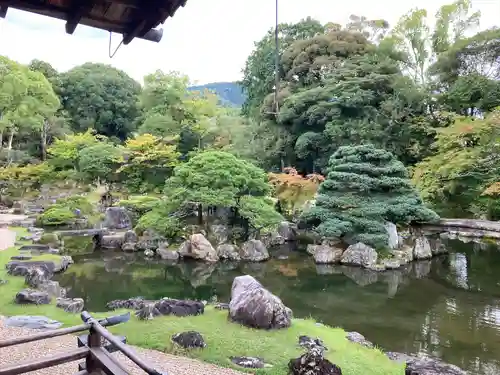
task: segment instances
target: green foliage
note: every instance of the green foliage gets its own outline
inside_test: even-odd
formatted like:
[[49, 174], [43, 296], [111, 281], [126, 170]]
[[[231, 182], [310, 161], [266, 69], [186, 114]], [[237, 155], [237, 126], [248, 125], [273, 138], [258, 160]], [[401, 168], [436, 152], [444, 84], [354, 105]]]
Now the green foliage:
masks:
[[112, 181], [118, 164], [121, 160], [121, 154], [119, 149], [115, 146], [113, 144], [100, 142], [100, 143], [84, 148], [78, 153], [78, 164], [79, 170], [83, 173], [87, 180], [93, 181], [97, 179], [105, 181]]
[[133, 196], [126, 200], [120, 200], [117, 205], [124, 207], [133, 212], [141, 216], [150, 211], [161, 203], [161, 199], [153, 196], [143, 195], [145, 196]]
[[377, 248], [387, 247], [388, 235], [384, 227], [384, 222], [388, 221], [398, 224], [408, 224], [414, 222], [425, 222], [437, 220], [438, 216], [432, 211], [424, 206], [421, 199], [411, 183], [405, 167], [389, 152], [376, 148], [372, 145], [342, 146], [330, 157], [327, 179], [320, 185], [315, 206], [303, 214], [303, 220], [312, 224], [315, 230], [322, 236], [336, 238], [344, 238], [351, 242], [359, 241]]
[[175, 238], [181, 233], [182, 229], [182, 223], [176, 216], [170, 215], [164, 211], [159, 209], [155, 209], [148, 212], [141, 216], [136, 226], [136, 230], [140, 233], [146, 230], [152, 230], [168, 238]]
[[[255, 43], [255, 49], [247, 60], [244, 71], [244, 77], [241, 83], [247, 95], [247, 99], [243, 106], [244, 114], [248, 115], [257, 112], [261, 106], [264, 99], [272, 90], [274, 83], [275, 56], [274, 29], [270, 29], [266, 34], [259, 42]], [[324, 26], [317, 21], [310, 18], [307, 18], [295, 24], [281, 24], [278, 26], [280, 33], [279, 43], [280, 55], [295, 41], [310, 38], [316, 35], [324, 32]]]
[[134, 122], [138, 114], [137, 101], [141, 88], [139, 84], [125, 73], [108, 65], [91, 63], [86, 63], [60, 75], [61, 84], [60, 93], [63, 106], [70, 116], [72, 128], [76, 131], [84, 132], [91, 128], [95, 129], [99, 134], [116, 137], [123, 139], [134, 130]]
[[116, 171], [122, 175], [124, 183], [130, 190], [138, 192], [146, 192], [158, 190], [162, 188], [166, 179], [170, 176], [174, 168], [179, 162], [179, 158], [180, 154], [176, 151], [175, 141], [169, 138], [164, 139], [148, 134], [143, 134], [127, 140], [123, 149], [125, 161], [121, 167]]
[[[64, 198], [58, 199], [55, 204], [53, 204], [37, 217], [37, 225], [44, 226], [54, 226], [69, 225], [73, 224], [76, 219], [80, 217], [88, 217], [95, 214], [93, 205], [91, 203], [86, 197], [80, 196], [72, 196]], [[76, 214], [76, 210], [80, 210], [80, 216]]]
[[413, 180], [421, 191], [424, 198], [432, 202], [441, 210], [446, 206], [452, 206], [466, 214], [477, 213], [477, 207], [481, 206], [480, 201], [482, 192], [493, 182], [500, 180], [500, 175], [497, 166], [499, 162], [500, 122], [499, 112], [495, 111], [483, 120], [470, 117], [457, 117], [452, 125], [440, 131], [435, 144], [436, 153], [415, 166]]
[[169, 205], [176, 211], [183, 208], [192, 202], [196, 202], [206, 208], [211, 206], [236, 208], [241, 216], [248, 221], [250, 225], [258, 229], [277, 225], [282, 218], [279, 214], [273, 214], [274, 208], [265, 198], [270, 191], [270, 186], [264, 171], [248, 162], [241, 160], [229, 153], [218, 151], [206, 151], [195, 156], [186, 163], [175, 168], [174, 174], [166, 183], [164, 192]]
[[94, 133], [96, 132], [90, 129], [84, 133], [80, 133], [66, 136], [62, 139], [57, 139], [48, 150], [49, 155], [51, 156], [49, 163], [54, 166], [54, 168], [58, 170], [65, 169], [74, 169], [78, 166], [80, 151], [88, 147], [97, 145], [100, 141], [106, 139]]

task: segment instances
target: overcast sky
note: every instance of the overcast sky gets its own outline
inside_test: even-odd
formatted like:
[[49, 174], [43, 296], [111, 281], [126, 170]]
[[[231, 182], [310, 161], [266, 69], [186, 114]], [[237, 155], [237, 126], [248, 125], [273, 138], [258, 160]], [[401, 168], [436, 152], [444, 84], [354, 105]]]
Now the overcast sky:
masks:
[[[122, 46], [113, 59], [108, 58], [109, 33], [79, 25], [72, 36], [65, 34], [64, 23], [65, 22], [10, 9], [5, 20], [0, 20], [0, 53], [25, 64], [35, 58], [49, 62], [60, 72], [89, 61], [107, 63], [123, 70], [140, 82], [145, 75], [159, 68], [166, 72], [176, 70], [188, 75], [193, 82], [203, 83], [239, 80], [246, 59], [253, 49], [255, 41], [259, 40], [274, 23], [274, 0], [187, 0], [186, 6], [178, 10], [175, 16], [164, 24], [164, 36], [159, 44], [136, 39], [127, 46]], [[426, 8], [432, 16], [440, 6], [451, 1], [439, 0], [352, 0], [347, 1], [333, 0], [279, 0], [280, 22], [295, 22], [310, 15], [324, 23], [330, 21], [345, 24], [350, 14], [364, 15], [369, 18], [383, 18], [394, 24], [401, 14], [416, 6]], [[475, 9], [482, 12], [481, 29], [500, 24], [500, 0], [472, 0]], [[113, 35], [113, 46], [120, 42], [120, 35]]]

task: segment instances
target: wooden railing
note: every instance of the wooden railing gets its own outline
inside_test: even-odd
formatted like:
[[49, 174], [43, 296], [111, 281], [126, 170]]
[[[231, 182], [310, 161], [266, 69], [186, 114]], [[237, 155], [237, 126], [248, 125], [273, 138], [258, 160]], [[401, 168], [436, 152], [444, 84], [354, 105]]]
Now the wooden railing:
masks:
[[85, 359], [85, 364], [80, 366], [81, 371], [75, 370], [75, 375], [124, 375], [131, 374], [102, 346], [103, 338], [126, 356], [147, 374], [152, 375], [165, 375], [150, 367], [128, 347], [104, 327], [122, 323], [130, 320], [130, 314], [115, 316], [100, 320], [94, 319], [88, 312], [84, 311], [80, 315], [84, 323], [81, 325], [44, 332], [23, 337], [0, 341], [0, 357], [4, 356], [1, 349], [13, 346], [89, 330], [86, 344], [74, 350], [33, 361], [27, 361], [7, 366], [0, 367], [0, 375], [16, 375], [51, 367], [78, 360]]

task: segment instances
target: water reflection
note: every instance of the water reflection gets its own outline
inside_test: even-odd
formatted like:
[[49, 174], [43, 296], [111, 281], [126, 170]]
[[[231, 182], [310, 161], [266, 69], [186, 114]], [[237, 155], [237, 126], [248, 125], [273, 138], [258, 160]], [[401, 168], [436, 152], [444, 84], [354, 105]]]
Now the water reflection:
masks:
[[265, 263], [252, 264], [224, 263], [217, 265], [190, 262], [174, 264], [148, 260], [140, 256], [121, 253], [106, 253], [76, 257], [76, 264], [60, 277], [61, 284], [70, 288], [69, 295], [84, 298], [89, 309], [102, 310], [107, 302], [113, 299], [124, 299], [134, 296], [209, 299], [214, 295], [224, 302], [229, 299], [231, 284], [234, 276], [250, 273], [285, 301], [298, 317], [312, 316], [327, 324], [361, 332], [369, 339], [386, 350], [412, 353], [423, 352], [438, 356], [467, 370], [472, 374], [487, 375], [500, 373], [500, 253], [497, 249], [483, 244], [449, 241], [448, 245], [455, 253], [428, 261], [414, 263], [403, 269], [380, 273], [349, 267], [313, 264], [310, 258], [292, 252], [286, 260], [275, 259]]

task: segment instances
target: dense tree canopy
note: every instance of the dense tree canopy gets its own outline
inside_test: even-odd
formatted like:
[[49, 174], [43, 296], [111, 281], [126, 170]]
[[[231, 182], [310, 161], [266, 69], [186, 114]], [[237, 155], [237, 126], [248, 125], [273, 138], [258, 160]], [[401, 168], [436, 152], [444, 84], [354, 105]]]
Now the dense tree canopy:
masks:
[[[269, 30], [256, 45], [246, 62], [241, 85], [247, 98], [242, 108], [230, 108], [206, 86], [192, 86], [188, 77], [176, 72], [155, 71], [144, 77], [143, 86], [118, 69], [102, 64], [87, 63], [62, 73], [44, 61], [34, 60], [27, 66], [0, 57], [0, 163], [2, 183], [11, 193], [37, 188], [42, 182], [75, 181], [87, 184], [96, 180], [114, 183], [127, 193], [153, 194], [155, 204], [140, 210], [140, 226], [175, 235], [182, 226], [181, 219], [187, 205], [198, 204], [199, 216], [220, 206], [230, 209], [247, 230], [267, 228], [282, 219], [268, 199], [275, 198], [279, 212], [292, 218], [311, 207], [321, 183], [317, 206], [308, 215], [321, 234], [365, 240], [378, 246], [385, 240], [380, 224], [384, 219], [404, 223], [435, 218], [424, 206], [406, 178], [409, 172], [424, 200], [442, 215], [465, 216], [496, 219], [500, 218], [498, 162], [498, 108], [500, 104], [500, 29], [479, 30], [480, 14], [472, 11], [470, 0], [458, 0], [440, 7], [433, 18], [422, 8], [412, 9], [392, 25], [382, 19], [370, 19], [362, 15], [352, 15], [344, 25], [331, 22], [324, 24], [311, 18], [279, 26], [278, 77], [275, 73], [274, 29]], [[381, 208], [396, 201], [398, 210]], [[4, 176], [15, 178], [17, 183], [8, 183]]]
[[138, 114], [137, 102], [140, 91], [140, 85], [125, 73], [110, 66], [101, 64], [87, 63], [60, 75], [60, 94], [63, 106], [70, 116], [72, 128], [77, 131], [84, 131], [91, 127], [95, 129], [99, 134], [123, 139], [134, 130], [134, 122]]

